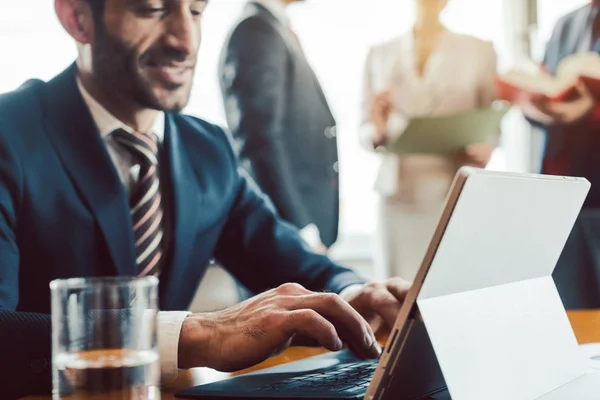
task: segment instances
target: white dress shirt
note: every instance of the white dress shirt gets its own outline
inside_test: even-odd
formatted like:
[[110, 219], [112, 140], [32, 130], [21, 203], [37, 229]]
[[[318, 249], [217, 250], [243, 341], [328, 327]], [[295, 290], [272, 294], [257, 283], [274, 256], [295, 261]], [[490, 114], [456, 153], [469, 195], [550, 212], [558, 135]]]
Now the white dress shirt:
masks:
[[[128, 193], [139, 177], [140, 166], [135, 162], [131, 153], [121, 146], [112, 138], [111, 133], [118, 129], [123, 129], [132, 133], [133, 129], [127, 126], [111, 114], [91, 96], [78, 79], [78, 87], [102, 138], [103, 138], [110, 156]], [[177, 361], [179, 338], [184, 319], [190, 314], [189, 312], [163, 311], [158, 313], [158, 341], [160, 357], [162, 382], [167, 382], [176, 378], [178, 372]], [[163, 143], [165, 126], [165, 116], [161, 111], [154, 122], [151, 131], [159, 138], [159, 143]]]

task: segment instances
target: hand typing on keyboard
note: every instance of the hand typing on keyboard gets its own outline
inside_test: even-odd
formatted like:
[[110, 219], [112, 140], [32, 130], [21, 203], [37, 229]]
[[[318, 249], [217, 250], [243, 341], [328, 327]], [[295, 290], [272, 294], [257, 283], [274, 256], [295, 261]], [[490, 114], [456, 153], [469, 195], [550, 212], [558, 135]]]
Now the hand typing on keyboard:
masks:
[[401, 306], [411, 286], [411, 283], [400, 278], [391, 278], [383, 282], [371, 282], [364, 285], [361, 290], [353, 294], [347, 299], [350, 305], [355, 309], [370, 323], [373, 330], [376, 331], [381, 328], [383, 330], [393, 327]]
[[300, 285], [291, 283], [270, 290], [223, 311], [191, 315], [185, 321], [181, 331], [178, 356], [180, 368], [204, 366], [223, 371], [234, 371], [254, 365], [287, 348], [295, 335], [304, 335], [315, 339], [323, 346], [332, 351], [340, 350], [344, 342], [354, 354], [363, 359], [377, 358], [381, 351], [369, 324], [352, 306], [335, 294], [311, 292]]

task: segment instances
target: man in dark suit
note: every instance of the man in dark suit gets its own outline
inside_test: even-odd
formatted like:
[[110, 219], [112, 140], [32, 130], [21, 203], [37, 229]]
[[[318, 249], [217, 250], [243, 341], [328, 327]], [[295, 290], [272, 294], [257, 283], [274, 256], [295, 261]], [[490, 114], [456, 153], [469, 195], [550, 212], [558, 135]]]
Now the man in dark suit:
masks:
[[240, 20], [234, 28], [225, 44], [220, 63], [220, 77], [225, 109], [229, 126], [234, 137], [242, 165], [271, 199], [280, 215], [300, 229], [303, 236], [315, 250], [324, 251], [336, 241], [338, 231], [339, 197], [338, 159], [335, 122], [320, 85], [302, 50], [285, 14], [285, 7], [296, 0], [251, 0], [247, 5]]
[[[522, 104], [523, 111], [533, 125], [542, 129], [546, 135], [542, 172], [548, 174], [586, 177], [592, 184], [590, 193], [555, 270], [554, 277], [563, 301], [567, 308], [600, 308], [600, 156], [600, 106], [585, 86], [579, 84], [575, 98], [562, 102], [551, 101], [542, 97]], [[593, 2], [565, 16], [558, 21], [547, 47], [543, 65], [550, 73], [555, 74], [560, 62], [572, 54], [590, 52], [600, 52], [600, 22], [599, 9], [600, 1]]]
[[[188, 101], [200, 38], [200, 23], [206, 0], [166, 0], [159, 2], [108, 0], [55, 0], [55, 7], [60, 22], [77, 43], [79, 55], [75, 64], [49, 82], [30, 81], [16, 91], [0, 96], [0, 364], [3, 400], [50, 391], [50, 321], [49, 282], [57, 278], [152, 275], [160, 277], [159, 349], [164, 380], [173, 378], [179, 368], [206, 366], [228, 371], [252, 365], [285, 346], [296, 333], [312, 337], [330, 349], [340, 349], [343, 340], [361, 357], [376, 357], [379, 351], [372, 330], [363, 316], [393, 322], [407, 288], [406, 282], [366, 283], [352, 272], [309, 250], [293, 226], [280, 220], [263, 194], [239, 171], [236, 157], [223, 130], [206, 122], [178, 113]], [[210, 260], [215, 258], [258, 296], [223, 312], [190, 315], [186, 310]]]

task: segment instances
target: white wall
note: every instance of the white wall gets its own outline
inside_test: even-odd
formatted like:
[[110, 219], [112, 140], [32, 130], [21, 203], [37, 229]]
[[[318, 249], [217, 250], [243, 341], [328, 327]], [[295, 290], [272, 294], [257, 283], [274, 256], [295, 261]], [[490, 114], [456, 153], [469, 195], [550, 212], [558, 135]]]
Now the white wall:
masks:
[[2, 52], [0, 59], [0, 93], [15, 89], [26, 80], [33, 77], [44, 79], [49, 79], [66, 67], [74, 60], [76, 53], [75, 46], [68, 36], [62, 29], [54, 13], [53, 0], [5, 1], [0, 6], [0, 48]]

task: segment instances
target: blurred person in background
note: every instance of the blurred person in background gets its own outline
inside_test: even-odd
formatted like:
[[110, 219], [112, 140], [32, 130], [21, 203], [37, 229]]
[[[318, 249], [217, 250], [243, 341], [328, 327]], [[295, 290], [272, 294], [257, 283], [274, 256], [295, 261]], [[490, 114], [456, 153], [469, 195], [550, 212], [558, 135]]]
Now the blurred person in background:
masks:
[[[449, 114], [479, 108], [487, 108], [495, 99], [494, 77], [496, 73], [496, 54], [492, 44], [474, 37], [455, 33], [447, 29], [440, 20], [440, 15], [447, 5], [448, 0], [414, 0], [416, 4], [416, 20], [411, 31], [391, 41], [374, 47], [370, 50], [365, 67], [362, 125], [360, 131], [361, 142], [368, 150], [376, 150], [400, 137], [410, 117]], [[456, 171], [464, 164], [485, 168], [495, 147], [487, 143], [472, 144], [454, 157], [423, 155], [411, 155], [400, 157], [390, 153], [382, 153], [382, 162], [375, 187], [381, 196], [378, 224], [379, 247], [376, 257], [376, 277], [399, 276], [412, 280], [421, 262], [434, 230], [446, 196]]]
[[219, 68], [219, 73], [227, 120], [239, 151], [241, 166], [246, 169], [272, 201], [280, 215], [300, 229], [302, 237], [317, 252], [324, 253], [336, 240], [338, 232], [339, 198], [338, 158], [335, 122], [321, 87], [305, 56], [286, 14], [286, 7], [297, 0], [251, 0], [225, 43]]
[[[540, 97], [520, 104], [525, 115], [532, 124], [544, 131], [546, 140], [543, 156], [542, 173], [551, 175], [578, 176], [587, 178], [593, 184], [580, 215], [555, 269], [554, 276], [556, 284], [565, 306], [569, 308], [600, 308], [600, 211], [600, 158], [598, 154], [600, 150], [600, 105], [584, 85], [578, 85], [576, 96], [568, 101], [559, 102]], [[555, 74], [561, 61], [572, 54], [592, 52], [600, 53], [600, 1], [594, 1], [560, 18], [547, 45], [543, 63], [544, 68], [551, 74]]]

